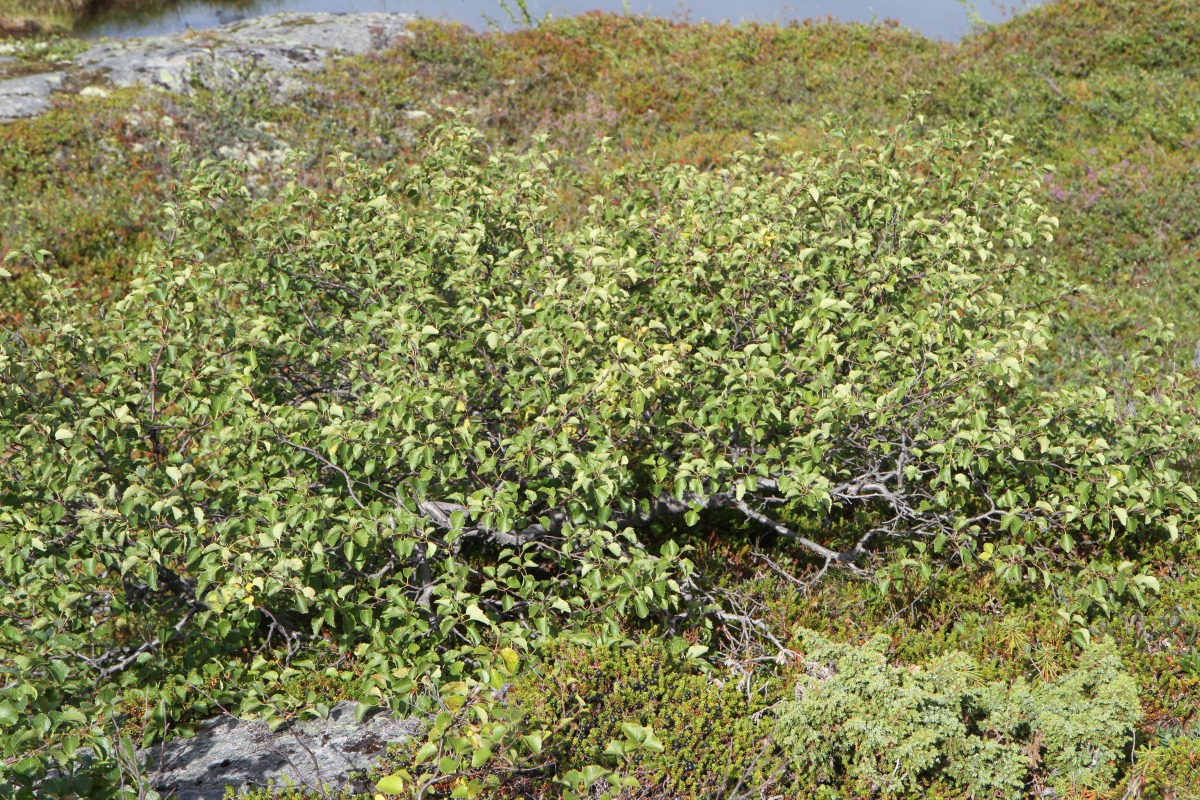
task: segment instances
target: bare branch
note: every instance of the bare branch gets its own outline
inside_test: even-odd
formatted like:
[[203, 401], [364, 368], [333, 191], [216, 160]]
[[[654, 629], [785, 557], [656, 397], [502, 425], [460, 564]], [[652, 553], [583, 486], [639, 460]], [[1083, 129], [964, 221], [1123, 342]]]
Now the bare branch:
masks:
[[127, 653], [118, 662], [100, 671], [96, 677], [96, 683], [123, 671], [133, 665], [139, 656], [158, 648], [183, 636], [183, 629], [201, 606], [197, 605], [192, 606], [172, 628], [172, 632], [164, 642], [159, 636], [132, 650], [111, 651], [93, 662], [97, 663], [102, 662], [114, 657], [119, 657], [120, 653]]
[[[665, 493], [654, 498], [643, 507], [636, 507], [629, 511], [613, 514], [611, 521], [619, 528], [630, 527], [639, 528], [658, 520], [683, 514], [694, 509], [713, 510], [727, 508], [737, 509], [746, 517], [799, 544], [825, 560], [826, 565], [835, 564], [845, 567], [855, 574], [863, 577], [870, 576], [869, 572], [858, 567], [854, 563], [863, 552], [870, 535], [865, 536], [849, 551], [841, 552], [828, 548], [801, 535], [779, 522], [752, 508], [734, 492], [722, 492], [707, 496], [688, 493], [681, 499]], [[548, 524], [540, 522], [511, 533], [504, 533], [478, 525], [467, 525], [470, 519], [470, 509], [460, 504], [437, 501], [417, 501], [417, 514], [427, 519], [443, 530], [453, 529], [452, 514], [463, 514], [465, 531], [471, 535], [482, 535], [503, 546], [512, 546], [531, 542], [544, 535], [560, 533], [567, 523], [567, 514], [560, 510], [550, 511], [542, 517]], [[772, 489], [775, 481], [761, 481]]]

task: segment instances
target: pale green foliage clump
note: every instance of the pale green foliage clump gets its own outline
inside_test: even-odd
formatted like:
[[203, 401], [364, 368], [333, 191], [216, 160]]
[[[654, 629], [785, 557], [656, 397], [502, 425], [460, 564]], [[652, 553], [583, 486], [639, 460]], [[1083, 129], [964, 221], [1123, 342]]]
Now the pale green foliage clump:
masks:
[[[879, 134], [862, 145], [835, 130], [823, 152], [779, 157], [770, 169], [764, 152], [735, 154], [716, 172], [651, 164], [601, 170], [596, 185], [563, 168], [552, 151], [483, 155], [476, 132], [454, 122], [435, 131], [419, 163], [376, 172], [345, 159], [338, 191], [318, 194], [297, 179], [277, 197], [253, 200], [239, 175], [202, 165], [167, 211], [166, 234], [125, 297], [99, 316], [77, 308], [69, 291], [49, 286], [36, 326], [4, 334], [0, 363], [0, 778], [31, 795], [51, 762], [71, 763], [79, 745], [103, 739], [124, 696], [151, 686], [161, 704], [146, 720], [150, 737], [186, 702], [268, 716], [306, 701], [285, 688], [314, 668], [305, 648], [322, 639], [354, 661], [362, 697], [418, 709], [501, 680], [494, 654], [576, 626], [619, 632], [639, 619], [716, 644], [706, 626], [721, 610], [676, 543], [647, 548], [641, 531], [660, 520], [694, 521], [707, 509], [735, 514], [820, 562], [869, 574], [868, 562], [888, 541], [912, 541], [942, 556], [988, 560], [1007, 577], [1053, 585], [1074, 541], [1185, 536], [1196, 519], [1195, 495], [1184, 472], [1197, 447], [1186, 386], [1165, 375], [1155, 390], [1115, 398], [1098, 385], [1047, 390], [1031, 378], [1059, 299], [1047, 265], [1029, 261], [1026, 247], [1056, 227], [1040, 206], [1033, 165], [1008, 157], [1001, 133], [970, 139], [957, 129]], [[858, 520], [849, 539], [800, 534], [833, 517]], [[561, 197], [595, 195], [582, 218], [566, 218]], [[1122, 574], [1131, 592], [1153, 579]]]
[[799, 774], [815, 785], [843, 786], [867, 796], [912, 796], [935, 781], [977, 798], [1027, 798], [1029, 786], [1109, 788], [1141, 712], [1136, 682], [1109, 647], [1094, 645], [1087, 648], [1076, 667], [1053, 681], [982, 682], [974, 659], [960, 653], [949, 653], [920, 668], [887, 663], [888, 636], [876, 636], [864, 647], [832, 643], [809, 631], [800, 632], [808, 672], [798, 683], [795, 699], [780, 706], [777, 727], [780, 744], [790, 756]]

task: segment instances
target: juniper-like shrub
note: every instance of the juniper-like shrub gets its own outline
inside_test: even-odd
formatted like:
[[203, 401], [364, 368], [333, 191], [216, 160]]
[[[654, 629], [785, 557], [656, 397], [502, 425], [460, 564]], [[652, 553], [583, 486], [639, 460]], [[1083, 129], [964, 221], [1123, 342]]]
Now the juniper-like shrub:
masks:
[[877, 635], [864, 647], [831, 643], [813, 632], [802, 631], [801, 640], [806, 669], [797, 686], [795, 699], [780, 705], [777, 722], [778, 740], [793, 762], [800, 785], [824, 788], [831, 798], [845, 785], [855, 797], [922, 797], [931, 784], [952, 789], [962, 796], [1016, 800], [1030, 796], [1029, 788], [1109, 789], [1132, 741], [1133, 727], [1142, 716], [1135, 679], [1122, 670], [1118, 656], [1102, 645], [1091, 645], [1074, 669], [1048, 683], [1019, 680], [1012, 684], [981, 681], [975, 661], [962, 653], [949, 653], [924, 666], [890, 665], [885, 657], [890, 637]]
[[[143, 734], [151, 739], [184, 710], [274, 715], [307, 702], [284, 689], [313, 664], [312, 645], [337, 648], [354, 666], [362, 699], [398, 707], [428, 707], [446, 685], [495, 682], [494, 654], [576, 626], [687, 628], [720, 651], [705, 619], [734, 625], [676, 543], [647, 545], [646, 526], [715, 511], [736, 515], [821, 565], [868, 575], [897, 542], [972, 564], [983, 558], [1008, 577], [1054, 587], [1073, 554], [1192, 533], [1197, 503], [1184, 469], [1196, 463], [1196, 425], [1187, 386], [1171, 375], [1117, 397], [1100, 385], [1048, 388], [1031, 376], [1061, 303], [1059, 282], [1025, 248], [1056, 227], [1037, 202], [1040, 171], [1007, 153], [1001, 133], [922, 128], [918, 120], [891, 133], [852, 136], [834, 129], [823, 151], [767, 157], [769, 141], [711, 171], [655, 163], [617, 167], [598, 151], [599, 178], [581, 179], [547, 150], [484, 153], [477, 133], [455, 121], [434, 131], [418, 163], [375, 171], [343, 158], [338, 191], [318, 194], [298, 178], [276, 197], [254, 199], [235, 170], [202, 163], [165, 211], [163, 240], [144, 259], [126, 297], [99, 311], [77, 306], [69, 289], [49, 284], [34, 322], [2, 335], [0, 373], [0, 782], [22, 798], [74, 792], [96, 797], [119, 776], [113, 756], [129, 693], [145, 705]], [[562, 197], [594, 196], [584, 215], [567, 216]], [[1121, 587], [1141, 593], [1154, 579], [1124, 571]]]

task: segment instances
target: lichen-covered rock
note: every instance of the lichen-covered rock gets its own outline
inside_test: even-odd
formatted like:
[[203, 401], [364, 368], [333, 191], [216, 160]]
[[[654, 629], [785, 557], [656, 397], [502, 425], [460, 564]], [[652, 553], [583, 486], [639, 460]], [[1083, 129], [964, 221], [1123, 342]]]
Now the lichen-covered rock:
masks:
[[0, 80], [0, 120], [6, 120], [26, 118], [38, 115], [49, 109], [49, 98], [52, 92], [62, 86], [67, 73], [60, 71], [50, 72]]
[[400, 742], [420, 732], [422, 723], [414, 719], [395, 719], [382, 714], [355, 723], [356, 703], [342, 702], [332, 708], [327, 718], [297, 722], [273, 732], [262, 722], [223, 717], [208, 721], [195, 737], [176, 740], [142, 751], [149, 783], [164, 797], [180, 800], [221, 800], [228, 786], [236, 790], [262, 788], [272, 782], [316, 789], [323, 787], [367, 791], [365, 779], [350, 780], [353, 774], [368, 771], [384, 753], [389, 742]]
[[341, 14], [327, 13], [283, 13], [239, 22], [206, 31], [191, 31], [181, 34], [99, 44], [77, 58], [75, 63], [84, 69], [100, 71], [116, 86], [155, 85], [174, 91], [186, 90], [193, 76], [200, 75], [209, 80], [219, 79], [220, 70], [197, 70], [198, 66], [234, 62], [250, 62], [267, 72], [282, 76], [297, 70], [310, 70], [320, 66], [330, 53], [360, 53], [385, 46], [405, 34], [411, 17], [403, 14], [374, 12]]
[[61, 88], [70, 73], [99, 74], [115, 87], [152, 86], [175, 92], [185, 92], [197, 84], [219, 89], [224, 81], [242, 81], [245, 72], [236, 67], [248, 65], [270, 77], [272, 90], [285, 95], [303, 83], [296, 73], [318, 68], [331, 53], [357, 54], [384, 47], [408, 33], [411, 15], [381, 12], [356, 13], [283, 13], [234, 23], [209, 30], [131, 40], [102, 42], [75, 56], [63, 71], [0, 80], [0, 121], [34, 116], [49, 109], [51, 93]]

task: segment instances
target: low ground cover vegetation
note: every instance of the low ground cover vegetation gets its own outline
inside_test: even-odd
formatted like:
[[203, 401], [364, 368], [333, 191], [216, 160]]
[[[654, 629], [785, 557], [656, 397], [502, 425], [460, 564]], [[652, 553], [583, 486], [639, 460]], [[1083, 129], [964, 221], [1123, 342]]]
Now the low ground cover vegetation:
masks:
[[1185, 797], [1195, 784], [1200, 676], [1195, 338], [1193, 106], [1199, 15], [1189, 3], [1056, 3], [950, 46], [887, 25], [714, 26], [596, 14], [502, 35], [425, 22], [392, 50], [330, 64], [293, 102], [276, 105], [251, 73], [238, 91], [180, 96], [122, 91], [63, 100], [54, 112], [0, 130], [5, 259], [0, 379], [0, 782], [11, 797], [132, 797], [120, 751], [173, 734], [220, 710], [281, 722], [345, 699], [428, 717], [426, 738], [390, 755], [376, 777], [379, 795], [558, 797]]

